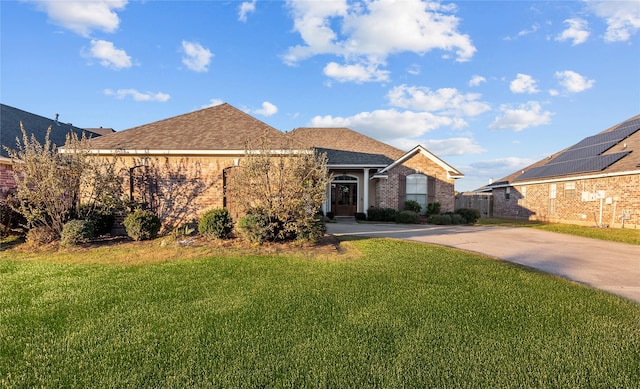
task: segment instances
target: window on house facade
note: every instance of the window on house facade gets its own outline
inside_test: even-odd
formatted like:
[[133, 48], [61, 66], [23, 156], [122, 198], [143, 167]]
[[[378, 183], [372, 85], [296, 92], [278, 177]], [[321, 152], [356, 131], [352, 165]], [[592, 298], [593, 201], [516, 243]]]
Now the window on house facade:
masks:
[[573, 198], [575, 195], [575, 186], [576, 188], [575, 182], [566, 182], [564, 186], [564, 194], [565, 198]]
[[510, 194], [511, 190], [510, 190], [511, 188], [510, 187], [506, 187], [505, 190], [505, 199], [508, 200], [510, 199]]
[[420, 204], [422, 212], [426, 211], [427, 205], [427, 176], [423, 174], [413, 174], [406, 176], [406, 200], [413, 200]]
[[550, 188], [549, 197], [550, 200], [549, 205], [549, 213], [551, 214], [555, 214], [556, 212], [556, 204], [557, 188], [557, 184], [553, 183], [554, 184], [550, 184]]

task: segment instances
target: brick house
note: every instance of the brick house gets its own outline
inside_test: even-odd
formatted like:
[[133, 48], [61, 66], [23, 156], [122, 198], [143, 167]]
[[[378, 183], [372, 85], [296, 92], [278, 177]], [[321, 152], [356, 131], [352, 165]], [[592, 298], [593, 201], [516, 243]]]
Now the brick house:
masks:
[[476, 191], [493, 193], [493, 215], [497, 217], [516, 218], [575, 224], [617, 227], [640, 228], [640, 114], [593, 136], [588, 137], [573, 145], [527, 167], [511, 174]]
[[66, 141], [66, 137], [70, 132], [74, 132], [80, 137], [83, 132], [89, 137], [97, 137], [101, 134], [79, 128], [67, 123], [59, 122], [57, 113], [55, 120], [24, 111], [4, 104], [0, 104], [0, 192], [5, 193], [16, 188], [13, 173], [12, 161], [4, 147], [15, 149], [17, 145], [16, 141], [17, 137], [22, 143], [22, 135], [20, 124], [21, 122], [28, 136], [33, 136], [43, 145], [48, 129], [51, 128], [50, 141], [57, 146], [63, 146]]
[[[445, 163], [423, 147], [418, 146], [407, 153], [346, 128], [298, 128], [286, 134], [227, 104], [219, 105], [103, 136], [91, 141], [93, 152], [106, 157], [117, 155], [128, 178], [131, 200], [148, 202], [166, 222], [175, 223], [194, 217], [205, 209], [225, 206], [233, 209], [233, 199], [225, 197], [225, 188], [233, 170], [244, 155], [247, 142], [265, 136], [270, 140], [272, 148], [286, 150], [291, 146], [326, 152], [333, 181], [327, 191], [323, 212], [352, 216], [357, 212], [366, 213], [369, 206], [400, 208], [405, 199], [414, 199], [423, 204], [435, 201], [441, 202], [443, 210], [453, 210], [454, 196], [454, 180], [463, 176], [460, 172]], [[152, 179], [149, 174], [151, 169], [164, 169], [165, 174]]]

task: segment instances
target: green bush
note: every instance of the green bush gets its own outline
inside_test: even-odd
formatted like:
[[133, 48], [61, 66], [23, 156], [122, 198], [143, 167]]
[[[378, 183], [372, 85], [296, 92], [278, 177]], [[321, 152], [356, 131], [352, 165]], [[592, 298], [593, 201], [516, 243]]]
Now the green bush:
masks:
[[198, 232], [203, 236], [208, 239], [216, 238], [221, 239], [227, 239], [233, 230], [233, 221], [229, 211], [225, 208], [215, 208], [204, 213], [199, 220], [198, 225]]
[[409, 211], [411, 211], [419, 214], [420, 213], [422, 208], [420, 204], [417, 201], [413, 200], [408, 200], [404, 202], [404, 210]]
[[441, 208], [441, 204], [438, 202], [433, 202], [435, 203], [430, 203], [427, 205], [426, 214], [428, 216], [432, 215], [436, 215], [440, 213]]
[[372, 221], [395, 222], [397, 217], [398, 211], [392, 208], [377, 208], [373, 207], [368, 210], [368, 215], [367, 220]]
[[480, 212], [476, 209], [468, 208], [462, 208], [455, 211], [455, 214], [461, 215], [465, 220], [465, 223], [472, 224], [476, 223], [480, 218], [481, 216]]
[[115, 221], [114, 213], [110, 210], [98, 208], [92, 208], [87, 205], [82, 205], [79, 210], [79, 214], [82, 219], [92, 222], [94, 227], [94, 233], [96, 236], [105, 235], [110, 233], [112, 228]]
[[297, 222], [295, 225], [295, 229], [294, 231], [296, 240], [303, 242], [316, 242], [321, 239], [324, 235], [326, 231], [326, 225], [324, 221], [323, 217], [317, 217], [312, 219], [308, 219], [304, 222]]
[[161, 227], [161, 223], [157, 215], [150, 211], [138, 209], [126, 216], [123, 222], [127, 235], [134, 240], [138, 241], [152, 239], [156, 237]]
[[335, 218], [335, 214], [332, 212], [327, 212], [326, 215], [327, 218], [331, 220], [333, 220]]
[[452, 220], [451, 215], [447, 214], [441, 214], [443, 215], [436, 214], [428, 217], [427, 222], [431, 224], [442, 225], [448, 225], [452, 224]]
[[239, 218], [237, 225], [238, 231], [243, 238], [254, 243], [262, 243], [266, 241], [275, 239], [276, 235], [276, 228], [277, 223], [272, 222], [264, 210], [258, 208], [254, 208], [249, 210], [245, 216]]
[[364, 213], [359, 212], [355, 214], [355, 219], [358, 220], [367, 220], [367, 215]]
[[94, 236], [94, 226], [92, 222], [87, 220], [70, 220], [64, 224], [61, 234], [60, 245], [65, 246], [73, 246], [89, 242]]
[[396, 221], [399, 223], [408, 224], [414, 224], [418, 222], [418, 213], [411, 211], [405, 210], [405, 211], [398, 212]]
[[451, 218], [451, 224], [455, 225], [466, 224], [467, 222], [465, 218], [461, 215], [456, 213], [451, 213], [453, 214], [449, 214]]

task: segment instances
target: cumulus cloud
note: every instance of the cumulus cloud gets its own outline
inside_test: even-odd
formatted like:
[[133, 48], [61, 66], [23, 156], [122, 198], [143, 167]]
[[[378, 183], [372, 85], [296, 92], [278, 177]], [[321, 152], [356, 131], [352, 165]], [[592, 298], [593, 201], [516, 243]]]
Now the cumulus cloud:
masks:
[[121, 49], [117, 49], [112, 42], [101, 40], [91, 40], [91, 45], [88, 56], [98, 59], [102, 66], [118, 70], [131, 67], [132, 65], [131, 57], [127, 55], [126, 51]]
[[640, 0], [622, 1], [598, 0], [587, 0], [588, 8], [598, 17], [604, 19], [607, 24], [607, 30], [604, 36], [604, 40], [608, 42], [613, 42], [628, 41], [633, 34], [637, 33], [640, 28]]
[[567, 93], [579, 93], [591, 88], [595, 82], [594, 80], [590, 80], [586, 78], [578, 73], [568, 70], [563, 71], [559, 71], [555, 73], [555, 77], [559, 80], [559, 83]]
[[510, 90], [514, 93], [522, 94], [523, 93], [533, 94], [539, 92], [536, 86], [536, 82], [532, 76], [524, 74], [518, 73], [516, 79], [511, 81], [510, 86]]
[[543, 111], [542, 107], [539, 102], [531, 101], [524, 104], [514, 107], [508, 105], [504, 105], [499, 108], [502, 114], [495, 119], [488, 127], [495, 130], [510, 129], [517, 131], [521, 131], [527, 128], [532, 127], [549, 124], [551, 120], [552, 113], [548, 111]]
[[[367, 64], [384, 64], [387, 57], [395, 53], [412, 52], [421, 55], [434, 50], [440, 50], [455, 53], [457, 62], [468, 61], [476, 51], [469, 36], [458, 31], [460, 19], [454, 15], [456, 6], [418, 0], [407, 0], [400, 2], [386, 0], [362, 2], [289, 0], [288, 4], [291, 10], [294, 21], [294, 30], [300, 34], [304, 44], [289, 47], [283, 58], [286, 63], [293, 65], [312, 56], [323, 54], [330, 54], [345, 58], [345, 65], [339, 65], [334, 62], [324, 73], [330, 76], [335, 75], [342, 80], [352, 80], [361, 82], [363, 71], [373, 69]], [[387, 77], [380, 77], [379, 73], [368, 72], [370, 80], [384, 81]], [[357, 77], [344, 77], [345, 72], [359, 72]]]
[[468, 155], [485, 153], [487, 150], [478, 144], [471, 138], [462, 137], [458, 138], [454, 138], [434, 140], [426, 140], [421, 143], [434, 154], [441, 156], [451, 156]]
[[476, 93], [462, 93], [454, 88], [443, 88], [433, 91], [427, 87], [423, 87], [400, 85], [392, 89], [388, 92], [387, 97], [391, 105], [398, 107], [422, 111], [437, 112], [448, 115], [476, 116], [491, 109], [488, 103], [480, 101], [481, 95]]
[[461, 126], [466, 123], [462, 123], [457, 119], [425, 112], [400, 111], [393, 109], [387, 110], [378, 110], [370, 112], [363, 112], [349, 117], [317, 116], [311, 119], [309, 126], [314, 127], [347, 127], [382, 141], [386, 141], [390, 143], [401, 138], [412, 137], [419, 137], [430, 131], [434, 130], [441, 127], [452, 126]]
[[128, 1], [126, 0], [95, 0], [89, 1], [75, 0], [61, 1], [39, 0], [29, 0], [29, 2], [37, 4], [38, 9], [47, 14], [50, 22], [72, 31], [87, 38], [93, 30], [97, 30], [109, 33], [116, 31], [119, 26], [120, 20], [116, 12], [124, 9]]
[[170, 99], [170, 95], [163, 93], [159, 92], [155, 93], [151, 92], [140, 92], [135, 89], [119, 89], [115, 91], [111, 89], [105, 89], [104, 94], [108, 96], [112, 96], [118, 99], [123, 99], [127, 97], [131, 97], [135, 101], [143, 102], [148, 101], [165, 102]]
[[335, 62], [331, 62], [325, 66], [324, 71], [325, 75], [340, 82], [354, 82], [359, 83], [375, 81], [387, 81], [389, 78], [389, 71], [384, 70], [380, 70], [376, 64], [364, 64], [341, 65]]
[[588, 27], [588, 23], [583, 19], [577, 18], [572, 19], [568, 19], [563, 22], [570, 26], [565, 30], [558, 36], [556, 38], [557, 41], [564, 41], [571, 40], [573, 46], [586, 42], [586, 41], [590, 34]]
[[468, 83], [469, 86], [478, 86], [482, 83], [486, 82], [487, 81], [486, 78], [478, 75], [474, 75]]
[[248, 13], [249, 14], [255, 12], [255, 10], [256, 0], [251, 0], [253, 1], [248, 1], [242, 2], [239, 8], [239, 20], [243, 22], [246, 22]]
[[256, 114], [268, 117], [273, 115], [277, 113], [278, 111], [278, 107], [273, 104], [267, 101], [266, 101], [262, 103], [262, 107], [261, 109], [257, 109], [252, 111], [255, 115]]
[[200, 107], [202, 109], [216, 106], [220, 105], [224, 103], [225, 102], [221, 99], [213, 98], [215, 99], [210, 99], [209, 103], [206, 104]]
[[198, 72], [204, 72], [208, 71], [208, 66], [214, 54], [209, 49], [205, 48], [199, 43], [195, 42], [182, 41], [182, 47], [184, 55], [182, 62], [189, 69]]

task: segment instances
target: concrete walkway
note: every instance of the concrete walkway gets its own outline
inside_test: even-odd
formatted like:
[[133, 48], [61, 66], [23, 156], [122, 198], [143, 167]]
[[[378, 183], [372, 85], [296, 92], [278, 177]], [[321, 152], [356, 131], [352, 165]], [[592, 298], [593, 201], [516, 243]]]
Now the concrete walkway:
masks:
[[327, 224], [327, 233], [337, 235], [349, 235], [371, 237], [385, 237], [437, 244], [487, 255], [530, 267], [618, 295], [640, 303], [640, 246], [599, 240], [543, 231], [530, 228], [456, 226], [377, 224], [358, 224], [352, 217]]

